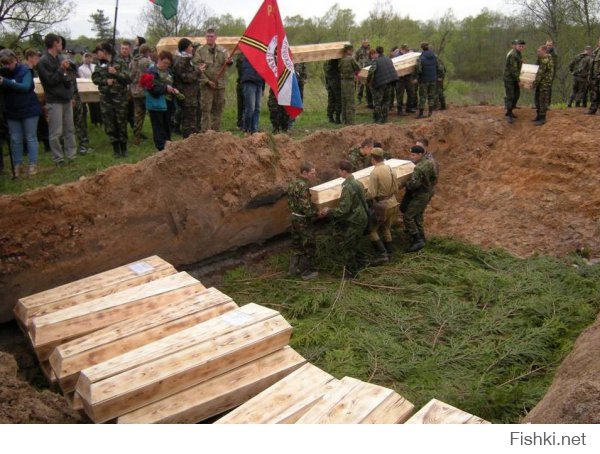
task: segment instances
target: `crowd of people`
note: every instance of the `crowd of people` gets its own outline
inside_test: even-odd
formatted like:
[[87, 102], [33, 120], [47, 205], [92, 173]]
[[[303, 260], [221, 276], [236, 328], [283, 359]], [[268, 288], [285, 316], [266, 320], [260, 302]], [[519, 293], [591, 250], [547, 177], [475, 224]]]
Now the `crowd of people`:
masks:
[[[424, 212], [434, 194], [439, 172], [437, 163], [431, 152], [427, 150], [429, 144], [426, 138], [419, 139], [409, 150], [410, 159], [415, 165], [412, 175], [405, 185], [405, 192], [400, 204], [395, 196], [400, 188], [396, 177], [386, 160], [392, 157], [390, 153], [384, 150], [381, 144], [368, 137], [358, 147], [351, 149], [346, 158], [338, 163], [338, 174], [343, 180], [339, 204], [334, 209], [324, 208], [318, 210], [311, 202], [310, 187], [317, 182], [317, 170], [311, 162], [302, 162], [298, 178], [290, 183], [287, 191], [289, 208], [291, 212], [292, 251], [288, 273], [306, 280], [315, 279], [319, 275], [314, 263], [317, 250], [316, 232], [314, 220], [326, 218], [335, 224], [334, 235], [344, 262], [344, 278], [353, 279], [364, 268], [371, 265], [379, 265], [389, 262], [394, 252], [392, 233], [392, 228], [398, 217], [398, 209], [402, 212], [405, 233], [411, 242], [406, 252], [416, 252], [425, 247]], [[352, 173], [373, 165], [369, 178], [368, 190], [354, 177]], [[368, 257], [359, 246], [363, 236], [368, 236], [374, 251], [374, 256]]]

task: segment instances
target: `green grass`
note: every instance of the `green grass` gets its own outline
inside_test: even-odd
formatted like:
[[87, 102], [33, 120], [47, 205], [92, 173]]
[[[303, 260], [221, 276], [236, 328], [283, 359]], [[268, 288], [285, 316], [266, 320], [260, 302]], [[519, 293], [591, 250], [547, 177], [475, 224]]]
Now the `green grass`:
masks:
[[335, 244], [324, 236], [319, 243], [321, 276], [317, 281], [306, 282], [286, 276], [288, 255], [274, 256], [259, 276], [244, 267], [227, 274], [223, 290], [241, 305], [253, 302], [279, 310], [294, 327], [291, 345], [311, 362], [340, 379], [346, 375], [394, 388], [419, 408], [435, 397], [495, 423], [515, 423], [540, 400], [548, 388], [557, 367], [572, 348], [575, 340], [585, 327], [592, 323], [600, 307], [600, 266], [586, 266], [576, 256], [563, 260], [544, 257], [518, 259], [500, 250], [487, 251], [448, 239], [433, 239], [423, 253], [416, 255], [399, 255], [389, 266], [366, 269], [354, 283], [340, 281], [341, 265], [335, 261]]

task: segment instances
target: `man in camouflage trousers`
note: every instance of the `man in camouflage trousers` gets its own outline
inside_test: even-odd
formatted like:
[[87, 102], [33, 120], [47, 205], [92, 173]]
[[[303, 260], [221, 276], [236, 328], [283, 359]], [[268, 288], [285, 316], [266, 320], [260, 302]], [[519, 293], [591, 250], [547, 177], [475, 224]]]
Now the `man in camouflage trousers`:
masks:
[[131, 81], [127, 65], [116, 55], [112, 46], [108, 43], [101, 43], [96, 50], [99, 62], [92, 75], [92, 81], [98, 88], [100, 95], [100, 104], [105, 131], [113, 147], [114, 157], [124, 157], [128, 155], [127, 142], [128, 138], [127, 131], [128, 97], [128, 86]]
[[520, 88], [519, 84], [520, 78], [520, 74], [523, 62], [522, 53], [525, 45], [525, 41], [519, 40], [512, 40], [512, 50], [507, 54], [503, 78], [505, 90], [505, 104], [507, 120], [511, 125], [517, 117], [514, 115], [513, 110], [517, 105], [520, 95]]
[[63, 57], [69, 61], [70, 63], [69, 67], [66, 72], [67, 76], [66, 77], [71, 83], [71, 89], [73, 93], [72, 103], [73, 107], [73, 119], [75, 130], [75, 134], [79, 143], [78, 152], [83, 155], [90, 151], [89, 146], [89, 142], [87, 122], [87, 107], [82, 103], [77, 84], [78, 71], [75, 63], [71, 60], [71, 56], [63, 54]]
[[438, 61], [437, 57], [433, 51], [429, 49], [429, 44], [424, 41], [421, 45], [422, 52], [417, 61], [417, 65], [416, 72], [418, 80], [419, 94], [419, 110], [417, 118], [424, 118], [424, 112], [426, 101], [428, 106], [428, 116], [431, 116], [433, 111], [436, 97], [436, 89], [438, 81], [437, 69], [438, 67]]
[[575, 57], [575, 58], [569, 65], [569, 70], [573, 76], [573, 84], [572, 93], [568, 102], [568, 107], [571, 108], [574, 100], [576, 107], [581, 107], [585, 97], [588, 87], [588, 79], [592, 62], [592, 46], [585, 46], [584, 51]]
[[227, 70], [221, 70], [226, 65], [232, 65], [233, 61], [229, 56], [226, 49], [216, 44], [217, 35], [214, 29], [208, 29], [205, 35], [206, 40], [206, 44], [198, 49], [195, 54], [192, 61], [195, 66], [205, 65], [201, 80], [201, 107], [202, 112], [201, 125], [202, 132], [206, 132], [210, 129], [216, 131], [220, 130], [223, 111], [225, 104], [225, 91], [227, 84]]
[[344, 57], [340, 60], [338, 65], [339, 69], [341, 84], [341, 122], [347, 125], [353, 125], [355, 117], [354, 97], [355, 89], [355, 83], [356, 75], [360, 68], [358, 64], [352, 55], [353, 47], [352, 45], [344, 45]]
[[425, 245], [424, 218], [424, 212], [432, 196], [432, 192], [437, 179], [434, 167], [432, 162], [424, 157], [425, 150], [419, 146], [412, 146], [410, 152], [410, 159], [415, 165], [411, 178], [407, 181], [405, 194], [401, 203], [405, 232], [410, 237], [411, 244], [407, 251], [410, 252], [416, 252], [422, 249]]
[[186, 38], [181, 38], [178, 44], [178, 52], [175, 57], [173, 68], [174, 86], [186, 97], [180, 102], [181, 112], [181, 132], [184, 139], [197, 132], [197, 117], [199, 102], [200, 84], [200, 80], [202, 73], [202, 66], [196, 66], [192, 65], [193, 49], [192, 41]]
[[352, 164], [346, 160], [342, 160], [338, 166], [339, 177], [343, 178], [342, 191], [338, 207], [333, 209], [324, 208], [319, 215], [330, 217], [337, 226], [340, 237], [340, 252], [344, 259], [346, 271], [344, 277], [351, 279], [355, 278], [360, 270], [362, 260], [359, 248], [361, 239], [367, 227], [368, 219], [364, 187], [352, 174]]
[[341, 124], [340, 114], [341, 116], [341, 82], [339, 68], [340, 59], [333, 59], [331, 60], [327, 60], [324, 64], [325, 83], [328, 96], [327, 112], [328, 122]]
[[369, 73], [367, 83], [371, 88], [373, 95], [373, 101], [374, 109], [373, 118], [375, 123], [386, 123], [388, 115], [391, 96], [392, 82], [397, 81], [398, 77], [391, 59], [385, 55], [383, 47], [379, 46], [376, 49], [378, 56], [369, 69]]
[[[415, 89], [414, 81], [415, 73], [403, 76], [399, 76], [396, 93], [397, 99], [397, 114], [401, 116], [405, 115], [407, 113], [415, 113], [414, 107]], [[410, 50], [407, 44], [402, 44], [400, 47], [400, 55], [409, 54]], [[406, 103], [404, 103], [404, 96], [406, 92]], [[403, 106], [405, 106], [405, 110], [403, 112]]]
[[292, 256], [290, 260], [289, 275], [296, 275], [300, 274], [304, 280], [314, 279], [318, 276], [318, 272], [314, 268], [314, 259], [316, 252], [316, 238], [313, 220], [318, 214], [311, 202], [311, 197], [309, 189], [316, 181], [316, 170], [314, 165], [309, 162], [304, 162], [300, 168], [300, 177], [291, 183], [287, 188], [288, 203], [291, 213]]
[[546, 46], [539, 47], [537, 52], [539, 65], [537, 74], [532, 86], [535, 90], [535, 94], [537, 114], [533, 121], [536, 126], [540, 126], [544, 124], [546, 120], [546, 114], [550, 101], [552, 83], [553, 79], [554, 67], [552, 58], [549, 54]]
[[269, 90], [268, 104], [269, 114], [274, 134], [282, 132], [287, 132], [289, 128], [290, 122], [290, 118], [287, 112], [283, 106], [279, 105], [278, 101], [272, 89]]
[[[369, 40], [365, 38], [362, 41], [361, 47], [355, 52], [354, 58], [357, 62], [361, 69], [368, 65], [370, 58], [369, 56], [370, 48]], [[357, 96], [359, 104], [362, 103], [363, 93], [366, 93], [367, 105], [369, 108], [373, 108], [373, 103], [372, 94], [370, 89], [367, 85], [362, 83], [358, 80], [358, 92]]]
[[446, 69], [445, 65], [440, 57], [436, 55], [437, 59], [437, 71], [436, 94], [436, 98], [434, 106], [436, 110], [447, 110], [446, 102], [444, 90], [444, 85], [446, 74]]
[[144, 89], [139, 83], [140, 76], [145, 73], [152, 63], [150, 56], [151, 50], [150, 46], [146, 44], [142, 44], [139, 48], [138, 53], [132, 60], [130, 66], [130, 73], [131, 81], [130, 90], [134, 107], [134, 111], [133, 144], [140, 145], [142, 138], [142, 130], [144, 121], [146, 114], [145, 93]]
[[595, 115], [598, 109], [600, 102], [600, 38], [597, 45], [597, 46], [594, 50], [592, 56], [592, 62], [589, 75], [589, 81], [590, 102], [591, 100], [590, 109], [586, 114]]

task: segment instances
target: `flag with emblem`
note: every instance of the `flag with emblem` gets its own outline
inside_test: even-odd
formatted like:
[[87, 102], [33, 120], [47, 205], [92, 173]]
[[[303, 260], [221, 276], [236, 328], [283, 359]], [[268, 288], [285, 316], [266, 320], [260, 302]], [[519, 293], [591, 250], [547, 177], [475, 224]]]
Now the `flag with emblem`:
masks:
[[293, 120], [303, 111], [303, 106], [296, 74], [288, 41], [285, 32], [276, 0], [264, 0], [256, 15], [240, 39], [239, 48], [255, 69], [273, 90], [279, 105], [283, 106]]

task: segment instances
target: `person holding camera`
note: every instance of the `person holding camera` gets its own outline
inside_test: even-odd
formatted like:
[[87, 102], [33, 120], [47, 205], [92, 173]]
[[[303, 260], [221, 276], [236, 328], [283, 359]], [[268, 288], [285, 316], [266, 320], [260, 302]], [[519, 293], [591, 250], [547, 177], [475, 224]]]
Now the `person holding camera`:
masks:
[[[46, 105], [48, 113], [49, 139], [53, 162], [59, 167], [67, 161], [73, 161], [76, 157], [76, 145], [72, 103], [73, 93], [68, 72], [71, 63], [67, 60], [60, 61], [59, 57], [62, 50], [62, 41], [58, 35], [51, 33], [44, 37], [46, 49], [38, 64], [38, 71], [41, 83], [44, 90]], [[63, 137], [64, 149], [60, 138]]]

